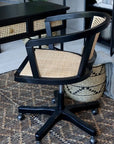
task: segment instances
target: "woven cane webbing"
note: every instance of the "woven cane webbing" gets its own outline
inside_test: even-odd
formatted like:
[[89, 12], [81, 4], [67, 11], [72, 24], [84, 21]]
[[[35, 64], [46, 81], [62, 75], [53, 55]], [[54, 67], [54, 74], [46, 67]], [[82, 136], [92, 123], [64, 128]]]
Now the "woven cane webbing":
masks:
[[57, 26], [62, 25], [62, 21], [52, 21], [51, 24], [52, 28], [53, 27]]
[[[42, 20], [37, 20], [33, 22], [34, 31], [45, 29], [45, 19], [40, 19]], [[52, 27], [62, 25], [62, 21], [53, 21], [55, 22], [51, 22], [51, 25]]]
[[0, 27], [0, 38], [2, 38], [10, 36], [19, 34], [27, 32], [26, 31], [26, 23], [24, 22], [22, 23], [20, 23], [6, 26]]
[[[76, 76], [76, 75], [78, 71], [81, 59], [81, 56], [77, 55], [72, 53], [59, 51], [49, 50], [41, 50], [37, 49], [35, 52], [36, 58], [37, 63], [39, 72], [41, 77], [59, 78], [69, 77], [72, 76]], [[32, 74], [29, 62], [27, 64], [21, 73], [21, 75], [32, 76]]]
[[[92, 28], [100, 24], [105, 21], [105, 18], [100, 17], [96, 16], [94, 16], [91, 26], [91, 28]], [[92, 48], [91, 53], [89, 59], [91, 59], [93, 55], [96, 43], [99, 37], [99, 34], [101, 33], [97, 33], [95, 37], [95, 38]]]
[[100, 24], [105, 21], [105, 18], [100, 17], [98, 16], [94, 16], [91, 26], [91, 28], [92, 28]]

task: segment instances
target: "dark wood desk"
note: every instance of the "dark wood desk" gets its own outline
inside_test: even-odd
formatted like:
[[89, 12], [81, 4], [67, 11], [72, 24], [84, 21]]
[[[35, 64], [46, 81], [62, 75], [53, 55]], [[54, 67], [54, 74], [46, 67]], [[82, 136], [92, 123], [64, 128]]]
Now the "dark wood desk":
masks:
[[[25, 38], [41, 34], [45, 33], [45, 26], [44, 21], [47, 16], [49, 16], [66, 13], [66, 9], [67, 10], [70, 8], [65, 6], [64, 6], [48, 2], [40, 1], [36, 1], [38, 2], [31, 2], [16, 4], [11, 5], [3, 6], [0, 7], [0, 44]], [[56, 30], [57, 29], [61, 29], [65, 27], [65, 22], [60, 23], [62, 24], [59, 23], [55, 25], [53, 24]]]

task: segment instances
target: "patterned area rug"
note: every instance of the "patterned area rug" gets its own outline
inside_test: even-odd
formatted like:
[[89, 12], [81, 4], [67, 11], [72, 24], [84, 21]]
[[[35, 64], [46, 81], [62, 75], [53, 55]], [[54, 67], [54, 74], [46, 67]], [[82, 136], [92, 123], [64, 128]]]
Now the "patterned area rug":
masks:
[[[43, 105], [52, 105], [51, 100], [53, 97], [53, 91], [58, 88], [56, 86], [38, 85], [26, 84], [22, 83], [18, 83], [13, 80], [14, 78], [14, 71], [0, 75], [0, 144], [35, 144], [35, 134], [44, 123], [47, 119], [50, 116], [44, 115], [26, 115], [26, 119], [22, 121], [18, 121], [17, 119], [17, 115], [18, 115], [17, 109], [19, 105], [32, 105], [36, 106]], [[114, 144], [114, 112], [113, 114], [114, 106], [114, 101], [111, 99], [107, 97], [104, 96], [99, 100], [101, 104], [101, 108], [99, 108], [99, 114], [95, 115], [95, 116], [92, 114], [90, 110], [77, 113], [78, 116], [86, 122], [87, 122], [93, 126], [95, 126], [98, 132], [97, 141], [99, 142], [96, 144]], [[89, 135], [72, 124], [66, 121], [61, 121], [56, 124], [42, 140], [42, 144], [88, 144], [90, 139], [90, 135]], [[67, 98], [65, 100], [65, 104], [74, 103], [76, 103], [75, 102]]]

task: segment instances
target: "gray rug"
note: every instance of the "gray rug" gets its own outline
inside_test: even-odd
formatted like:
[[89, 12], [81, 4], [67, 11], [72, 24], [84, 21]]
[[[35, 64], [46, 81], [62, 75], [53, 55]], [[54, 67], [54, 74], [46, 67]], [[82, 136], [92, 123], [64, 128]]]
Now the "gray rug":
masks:
[[16, 41], [7, 43], [1, 45], [1, 48], [2, 52], [0, 54], [0, 74], [13, 70], [17, 69], [22, 62], [26, 55], [26, 51], [24, 43], [22, 40], [20, 40]]

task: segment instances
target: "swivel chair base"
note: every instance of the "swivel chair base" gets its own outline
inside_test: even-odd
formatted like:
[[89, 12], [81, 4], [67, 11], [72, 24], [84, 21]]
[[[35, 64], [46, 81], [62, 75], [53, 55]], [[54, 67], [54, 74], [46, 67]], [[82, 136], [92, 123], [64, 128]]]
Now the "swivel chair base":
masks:
[[97, 134], [96, 129], [91, 126], [83, 121], [79, 118], [72, 112], [75, 112], [83, 110], [94, 109], [98, 107], [99, 105], [99, 103], [97, 101], [93, 102], [85, 103], [77, 105], [72, 105], [64, 106], [64, 94], [59, 92], [58, 91], [57, 102], [57, 106], [55, 107], [36, 107], [24, 106], [20, 106], [18, 109], [19, 113], [18, 118], [19, 120], [23, 120], [24, 118], [24, 114], [26, 113], [37, 114], [35, 113], [42, 114], [47, 114], [51, 115], [50, 117], [44, 125], [37, 131], [35, 135], [37, 143], [38, 144], [39, 144], [41, 140], [48, 132], [54, 125], [55, 124], [59, 121], [63, 119], [71, 122], [75, 125], [83, 130], [92, 136], [90, 142], [91, 144], [95, 144], [96, 142], [94, 138], [94, 137]]

